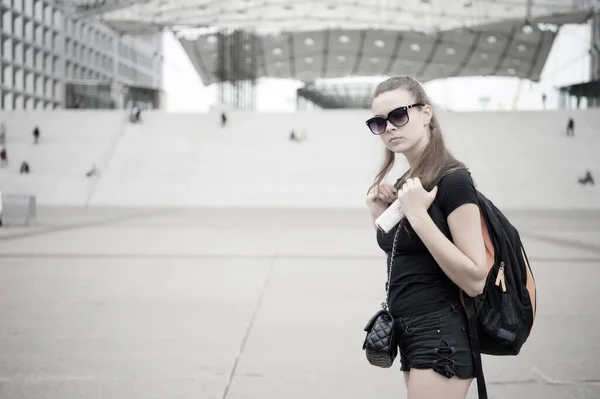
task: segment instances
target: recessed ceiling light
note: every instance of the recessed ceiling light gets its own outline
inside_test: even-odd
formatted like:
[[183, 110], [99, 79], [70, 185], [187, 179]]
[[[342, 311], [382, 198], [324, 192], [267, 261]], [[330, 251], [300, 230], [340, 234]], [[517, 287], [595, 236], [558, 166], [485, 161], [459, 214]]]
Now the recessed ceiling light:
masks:
[[276, 48], [272, 50], [272, 53], [277, 56], [281, 55], [283, 52], [281, 48]]
[[346, 44], [350, 42], [350, 38], [346, 35], [341, 35], [343, 36], [340, 36], [338, 40], [339, 40], [340, 43], [342, 43]]
[[314, 62], [313, 58], [309, 57], [307, 57], [304, 59], [306, 63], [311, 64]]
[[314, 44], [314, 40], [310, 38], [307, 38], [304, 40], [304, 44], [307, 46], [313, 46]]
[[208, 36], [206, 40], [208, 44], [213, 44], [217, 42], [217, 37], [213, 35], [209, 35], [211, 36]]
[[420, 51], [421, 48], [419, 44], [413, 43], [409, 46], [412, 51], [416, 52]]
[[456, 53], [455, 49], [451, 48], [447, 48], [446, 51], [447, 54], [450, 55], [454, 55]]
[[517, 71], [513, 68], [508, 68], [507, 71], [510, 75], [514, 75], [516, 72]]
[[493, 44], [497, 42], [497, 38], [493, 35], [491, 35], [487, 37], [487, 42], [491, 44]]
[[244, 47], [244, 49], [248, 51], [249, 50], [251, 49], [251, 45], [249, 44], [245, 44]]
[[375, 64], [379, 63], [379, 59], [374, 57], [372, 58], [370, 58], [370, 62], [374, 64]]
[[344, 62], [348, 59], [344, 56], [338, 56], [337, 59], [340, 62]]
[[385, 47], [385, 42], [382, 40], [375, 40], [374, 43], [375, 46], [379, 48], [381, 48]]
[[533, 31], [533, 27], [531, 25], [527, 24], [522, 27], [522, 32], [527, 35], [532, 33]]
[[520, 52], [525, 52], [526, 50], [526, 46], [522, 44], [520, 44], [517, 46], [517, 50]]

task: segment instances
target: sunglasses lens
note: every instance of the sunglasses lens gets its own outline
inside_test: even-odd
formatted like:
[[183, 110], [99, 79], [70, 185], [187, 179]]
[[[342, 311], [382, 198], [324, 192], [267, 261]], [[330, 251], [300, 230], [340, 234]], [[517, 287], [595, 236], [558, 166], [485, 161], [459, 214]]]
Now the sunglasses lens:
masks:
[[388, 116], [388, 118], [392, 124], [398, 127], [402, 126], [408, 123], [409, 120], [407, 111], [405, 110], [399, 110], [397, 111], [391, 112]]
[[369, 119], [368, 126], [369, 128], [373, 134], [378, 134], [376, 135], [383, 133], [385, 130], [386, 125], [386, 121], [382, 118], [374, 118], [370, 120]]

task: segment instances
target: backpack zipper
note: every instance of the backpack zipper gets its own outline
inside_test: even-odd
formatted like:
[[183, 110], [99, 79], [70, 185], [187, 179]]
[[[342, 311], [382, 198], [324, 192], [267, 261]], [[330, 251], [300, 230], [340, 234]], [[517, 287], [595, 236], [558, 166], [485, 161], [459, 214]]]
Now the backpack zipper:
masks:
[[502, 291], [506, 293], [506, 285], [505, 280], [504, 269], [505, 263], [502, 261], [500, 264], [500, 266], [497, 277], [495, 283], [496, 286], [501, 286]]

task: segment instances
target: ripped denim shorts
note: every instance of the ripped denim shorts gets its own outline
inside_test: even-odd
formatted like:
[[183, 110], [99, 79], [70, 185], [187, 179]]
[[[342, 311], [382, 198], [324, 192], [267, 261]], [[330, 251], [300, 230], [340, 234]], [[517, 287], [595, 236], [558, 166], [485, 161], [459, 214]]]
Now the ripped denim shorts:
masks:
[[395, 332], [401, 355], [401, 371], [408, 371], [412, 368], [419, 369], [431, 369], [448, 378], [456, 376], [461, 379], [475, 378], [475, 371], [473, 357], [468, 338], [468, 327], [466, 315], [460, 304], [453, 304], [440, 310], [413, 316], [395, 319]]

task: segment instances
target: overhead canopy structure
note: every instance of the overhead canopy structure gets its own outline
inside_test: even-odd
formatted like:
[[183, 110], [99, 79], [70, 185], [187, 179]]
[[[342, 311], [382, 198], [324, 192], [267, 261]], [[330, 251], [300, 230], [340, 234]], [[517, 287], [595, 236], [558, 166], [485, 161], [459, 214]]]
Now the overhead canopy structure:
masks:
[[[524, 28], [520, 21], [513, 23], [507, 22], [469, 28], [454, 29], [428, 34], [411, 31], [365, 30], [329, 30], [290, 32], [279, 35], [257, 36], [242, 45], [249, 49], [248, 57], [244, 58], [249, 68], [256, 68], [257, 77], [293, 78], [308, 82], [321, 78], [333, 78], [349, 76], [368, 76], [404, 74], [414, 76], [423, 81], [444, 77], [486, 75], [511, 76], [538, 80], [556, 35], [554, 31], [543, 31], [536, 27]], [[220, 62], [220, 34], [205, 33], [192, 40], [181, 38], [183, 46], [206, 84], [221, 81], [219, 73], [223, 66]], [[251, 57], [255, 48], [256, 58]]]
[[538, 80], [560, 25], [567, 23], [582, 23], [588, 19], [599, 1], [549, 0], [401, 0], [71, 0], [59, 0], [70, 5], [81, 16], [97, 18], [123, 32], [146, 32], [167, 28], [177, 32], [186, 51], [205, 84], [263, 77], [290, 78], [308, 82], [321, 78], [406, 74], [415, 76], [423, 81], [444, 77], [493, 75], [517, 77]]
[[568, 22], [571, 14], [582, 12], [587, 13], [599, 4], [597, 0], [413, 0], [215, 0], [55, 0], [61, 3], [72, 5], [80, 16], [98, 16], [105, 22], [136, 31], [144, 26], [148, 29], [165, 28], [175, 29], [216, 27], [240, 30], [250, 29], [260, 34], [287, 31], [307, 31], [337, 29], [360, 30], [411, 30], [423, 32], [494, 23], [507, 20], [556, 16], [558, 24]]

